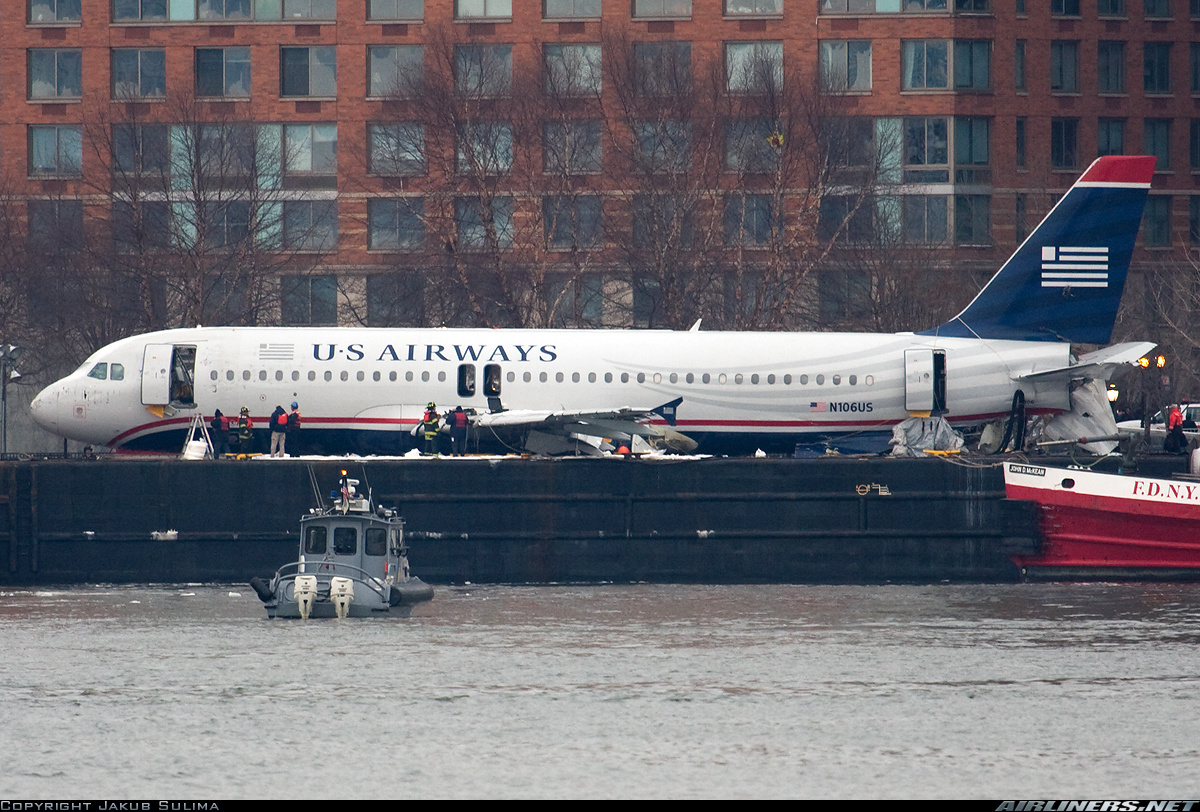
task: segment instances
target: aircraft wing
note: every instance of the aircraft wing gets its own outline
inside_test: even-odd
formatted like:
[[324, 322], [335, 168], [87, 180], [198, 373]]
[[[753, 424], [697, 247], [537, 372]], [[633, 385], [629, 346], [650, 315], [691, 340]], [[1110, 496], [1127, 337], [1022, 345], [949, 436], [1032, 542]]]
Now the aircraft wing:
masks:
[[1082, 355], [1075, 365], [1011, 376], [1016, 380], [1027, 380], [1040, 383], [1058, 380], [1064, 381], [1090, 379], [1107, 381], [1120, 367], [1136, 363], [1138, 359], [1155, 348], [1156, 344], [1149, 342], [1131, 342], [1115, 345]]
[[471, 420], [474, 426], [488, 428], [510, 428], [521, 427], [553, 431], [569, 431], [594, 435], [620, 433], [644, 436], [661, 436], [660, 431], [645, 425], [646, 421], [657, 415], [664, 418], [669, 425], [675, 425], [675, 411], [683, 398], [679, 398], [656, 407], [624, 407], [608, 410], [529, 410], [517, 409], [474, 415]]

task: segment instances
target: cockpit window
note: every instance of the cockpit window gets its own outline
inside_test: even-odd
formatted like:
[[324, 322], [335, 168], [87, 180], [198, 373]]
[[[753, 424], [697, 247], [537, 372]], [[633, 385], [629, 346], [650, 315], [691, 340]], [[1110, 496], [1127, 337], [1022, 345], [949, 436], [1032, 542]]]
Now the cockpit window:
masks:
[[110, 371], [110, 379], [116, 381], [123, 380], [124, 376], [124, 368], [122, 364], [116, 363], [112, 363]]
[[88, 374], [88, 377], [94, 378], [100, 380], [107, 380], [108, 365], [104, 361], [95, 365]]

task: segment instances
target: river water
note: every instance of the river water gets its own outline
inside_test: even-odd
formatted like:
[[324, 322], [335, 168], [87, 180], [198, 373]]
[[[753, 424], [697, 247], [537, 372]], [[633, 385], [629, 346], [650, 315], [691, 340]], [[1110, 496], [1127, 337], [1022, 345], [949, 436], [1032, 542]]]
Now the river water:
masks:
[[0, 591], [0, 799], [171, 797], [195, 800], [238, 798], [523, 797], [1154, 797], [1200, 796], [1200, 585], [1048, 585], [984, 586], [445, 586], [409, 620], [269, 621], [251, 589], [239, 586], [98, 587]]

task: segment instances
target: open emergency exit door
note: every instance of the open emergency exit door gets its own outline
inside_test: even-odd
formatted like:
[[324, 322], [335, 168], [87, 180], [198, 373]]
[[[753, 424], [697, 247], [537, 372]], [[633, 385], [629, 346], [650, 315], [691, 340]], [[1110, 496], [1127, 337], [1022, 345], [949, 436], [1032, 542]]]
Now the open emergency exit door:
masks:
[[196, 345], [148, 344], [144, 351], [141, 400], [146, 406], [165, 406], [170, 404], [188, 407], [194, 406], [194, 376], [196, 356]]
[[935, 415], [945, 414], [946, 410], [946, 375], [945, 352], [941, 350], [918, 349], [905, 351], [905, 407], [907, 411]]

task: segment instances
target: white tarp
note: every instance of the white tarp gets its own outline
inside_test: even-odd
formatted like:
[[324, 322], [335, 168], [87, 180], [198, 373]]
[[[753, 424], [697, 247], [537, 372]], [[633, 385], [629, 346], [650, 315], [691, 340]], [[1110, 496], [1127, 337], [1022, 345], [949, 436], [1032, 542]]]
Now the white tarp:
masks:
[[965, 444], [962, 436], [942, 417], [913, 417], [905, 420], [894, 427], [893, 431], [891, 456], [906, 457], [924, 456], [924, 450], [952, 451], [961, 450]]

